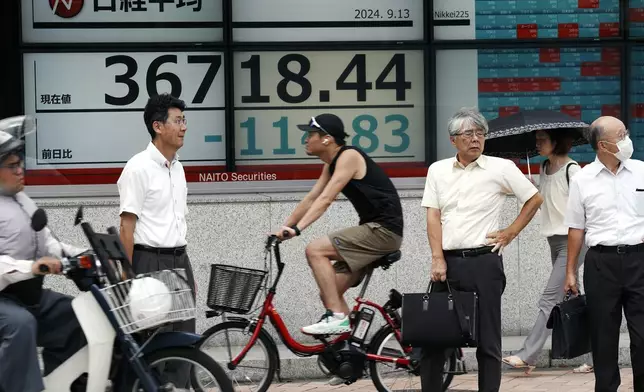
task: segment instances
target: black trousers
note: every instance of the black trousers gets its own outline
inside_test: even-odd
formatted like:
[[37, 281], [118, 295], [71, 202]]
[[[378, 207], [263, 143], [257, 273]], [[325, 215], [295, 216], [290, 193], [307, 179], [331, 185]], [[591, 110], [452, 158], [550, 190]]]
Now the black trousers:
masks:
[[[488, 253], [472, 257], [445, 256], [447, 267], [447, 278], [451, 287], [458, 290], [469, 291], [477, 291], [479, 298], [479, 342], [476, 354], [478, 365], [478, 383], [480, 392], [496, 392], [500, 390], [502, 358], [501, 319], [501, 299], [506, 283], [502, 259], [497, 253]], [[434, 349], [428, 347], [423, 349], [423, 355], [420, 366], [421, 386], [423, 392], [442, 392], [442, 373], [444, 365], [444, 349]]]
[[591, 335], [591, 343], [594, 366], [596, 392], [616, 392], [621, 382], [618, 364], [618, 356], [620, 328], [622, 320], [622, 307], [625, 314], [630, 338], [630, 350], [635, 392], [644, 392], [644, 251], [620, 254], [615, 250], [599, 250], [592, 247], [585, 256], [584, 285], [586, 293]]

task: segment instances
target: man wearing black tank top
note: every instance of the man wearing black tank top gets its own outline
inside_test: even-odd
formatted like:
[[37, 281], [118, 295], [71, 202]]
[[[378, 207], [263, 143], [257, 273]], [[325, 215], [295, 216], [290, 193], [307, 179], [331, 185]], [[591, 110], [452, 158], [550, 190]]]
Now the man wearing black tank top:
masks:
[[[348, 317], [350, 310], [343, 297], [345, 291], [359, 283], [363, 276], [365, 267], [379, 258], [400, 248], [403, 234], [403, 219], [401, 203], [396, 188], [383, 170], [366, 154], [358, 148], [347, 146], [345, 142], [346, 135], [341, 119], [332, 114], [322, 114], [312, 118], [307, 125], [298, 125], [299, 129], [308, 133], [306, 140], [306, 153], [320, 158], [324, 163], [321, 175], [312, 189], [298, 205], [276, 234], [280, 239], [293, 238], [321, 217], [341, 191], [349, 200], [359, 215], [359, 224], [329, 234], [313, 241], [306, 248], [306, 256], [320, 291], [321, 298], [327, 310], [319, 322], [302, 328], [302, 332], [313, 335], [339, 334], [351, 331]], [[286, 231], [290, 234], [285, 238], [282, 231]]]

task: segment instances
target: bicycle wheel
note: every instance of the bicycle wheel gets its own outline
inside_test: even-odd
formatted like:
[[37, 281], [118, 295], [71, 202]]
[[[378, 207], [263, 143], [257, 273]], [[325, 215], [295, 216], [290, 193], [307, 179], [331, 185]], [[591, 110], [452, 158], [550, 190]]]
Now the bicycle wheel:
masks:
[[[420, 379], [418, 378], [420, 370], [419, 362], [416, 366], [402, 367], [393, 363], [374, 361], [370, 361], [369, 366], [370, 375], [376, 389], [380, 392], [392, 392], [398, 390], [404, 390], [416, 388], [420, 390]], [[391, 357], [407, 357], [402, 347], [396, 338], [393, 328], [389, 325], [385, 325], [375, 333], [369, 345], [368, 353], [373, 354]], [[444, 370], [442, 386], [442, 390], [446, 391], [453, 379], [453, 374], [449, 373], [454, 371], [456, 367], [456, 353], [453, 349], [450, 354], [446, 359]]]
[[231, 380], [238, 392], [250, 391], [257, 392], [266, 392], [271, 384], [279, 364], [278, 356], [272, 340], [266, 331], [260, 331], [257, 341], [250, 349], [237, 367], [231, 370], [227, 367], [231, 360], [239, 354], [249, 341], [254, 331], [254, 327], [249, 328], [249, 320], [236, 320], [220, 323], [210, 328], [202, 334], [202, 339], [196, 344], [198, 348], [216, 360], [219, 365], [226, 370], [226, 374]]
[[[195, 348], [189, 347], [174, 347], [156, 351], [146, 355], [144, 359], [151, 369], [156, 372], [162, 385], [168, 382], [180, 390], [207, 392], [211, 391], [234, 392], [233, 384], [219, 364], [206, 354]], [[131, 392], [143, 392], [144, 390], [137, 377], [133, 382]], [[167, 363], [175, 363], [169, 367]], [[177, 366], [176, 362], [184, 362]], [[159, 366], [164, 362], [166, 366]], [[209, 381], [205, 380], [207, 375]]]

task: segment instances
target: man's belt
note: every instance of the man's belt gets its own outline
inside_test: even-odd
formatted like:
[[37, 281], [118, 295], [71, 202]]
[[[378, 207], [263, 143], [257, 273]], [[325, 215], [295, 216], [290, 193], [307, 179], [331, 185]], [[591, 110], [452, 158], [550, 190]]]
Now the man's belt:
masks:
[[644, 244], [638, 244], [634, 245], [620, 245], [614, 246], [596, 245], [590, 248], [602, 253], [611, 253], [622, 254], [640, 252], [644, 251]]
[[186, 246], [177, 247], [171, 248], [162, 248], [152, 247], [145, 245], [139, 244], [135, 244], [133, 248], [135, 250], [143, 251], [152, 253], [161, 254], [165, 254], [179, 256], [186, 252]]
[[484, 246], [484, 247], [464, 249], [444, 250], [443, 254], [447, 256], [456, 256], [464, 258], [477, 256], [485, 254], [491, 253], [493, 246]]

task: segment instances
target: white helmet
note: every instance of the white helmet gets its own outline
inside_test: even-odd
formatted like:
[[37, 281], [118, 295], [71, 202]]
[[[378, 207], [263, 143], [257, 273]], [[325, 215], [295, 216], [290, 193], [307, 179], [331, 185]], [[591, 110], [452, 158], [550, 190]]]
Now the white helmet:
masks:
[[26, 135], [35, 131], [36, 129], [36, 123], [35, 118], [29, 115], [11, 117], [0, 120], [0, 161], [4, 159], [5, 157], [22, 149], [24, 145], [24, 140]]
[[148, 328], [162, 323], [172, 308], [172, 297], [166, 285], [160, 280], [149, 277], [133, 279], [129, 294], [130, 304], [130, 310], [133, 320], [139, 328]]

